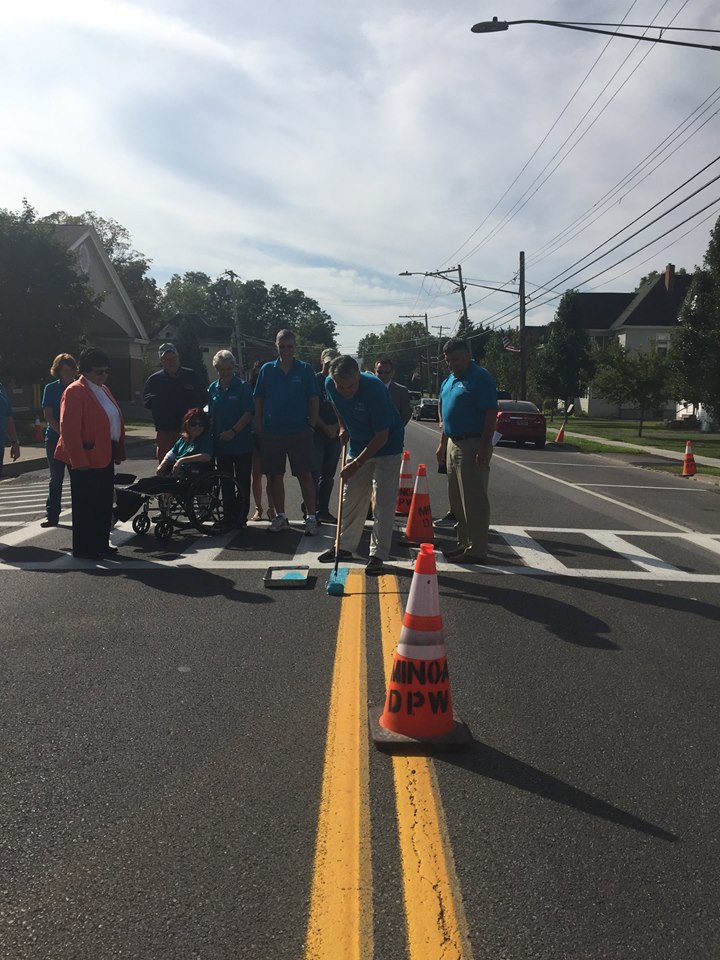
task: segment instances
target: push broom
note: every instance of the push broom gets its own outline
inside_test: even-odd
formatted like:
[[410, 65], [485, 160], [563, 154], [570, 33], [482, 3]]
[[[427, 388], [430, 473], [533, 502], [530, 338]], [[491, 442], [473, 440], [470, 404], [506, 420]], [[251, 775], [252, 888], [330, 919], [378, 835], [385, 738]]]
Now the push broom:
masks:
[[[339, 489], [339, 498], [337, 514], [337, 519], [335, 543], [335, 562], [333, 571], [330, 576], [327, 583], [326, 588], [328, 595], [335, 596], [344, 596], [344, 578], [340, 578], [338, 574], [342, 517], [344, 490], [344, 484], [345, 482], [341, 474]], [[347, 449], [347, 444], [343, 444], [341, 470], [345, 467], [346, 463]]]

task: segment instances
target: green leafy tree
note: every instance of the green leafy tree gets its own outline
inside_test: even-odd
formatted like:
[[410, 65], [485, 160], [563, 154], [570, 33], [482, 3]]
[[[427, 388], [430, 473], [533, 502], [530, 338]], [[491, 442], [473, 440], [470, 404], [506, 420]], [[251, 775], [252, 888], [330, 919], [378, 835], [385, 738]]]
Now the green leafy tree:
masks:
[[175, 345], [181, 358], [183, 366], [189, 367], [195, 371], [203, 384], [208, 385], [208, 377], [201, 350], [195, 331], [192, 319], [188, 316], [182, 317], [175, 340]]
[[46, 377], [50, 360], [59, 352], [77, 353], [84, 342], [85, 331], [95, 308], [99, 306], [102, 298], [96, 297], [76, 267], [75, 258], [58, 243], [50, 226], [37, 220], [36, 211], [25, 201], [21, 213], [0, 209], [0, 378], [20, 382], [40, 382]]
[[[643, 276], [638, 283], [637, 287], [634, 289], [638, 290], [645, 284], [657, 279], [661, 275], [659, 271], [655, 270], [651, 270], [648, 274]], [[676, 275], [686, 275], [687, 271], [685, 267], [680, 267], [675, 271]]]
[[508, 391], [515, 397], [520, 396], [520, 373], [519, 354], [505, 350], [502, 344], [502, 335], [509, 335], [517, 342], [518, 338], [511, 335], [511, 331], [502, 331], [495, 334], [490, 340], [487, 347], [483, 363], [495, 380], [498, 389]]
[[672, 337], [668, 357], [673, 395], [680, 401], [705, 405], [714, 421], [720, 423], [720, 218], [711, 232], [711, 239], [704, 258], [704, 267], [696, 269], [679, 316], [680, 322]]
[[618, 341], [614, 341], [597, 356], [598, 371], [592, 381], [595, 393], [618, 405], [630, 402], [638, 406], [640, 415], [637, 436], [642, 436], [646, 414], [662, 410], [670, 394], [670, 379], [666, 355], [658, 351], [655, 344], [651, 343], [649, 350], [632, 352], [620, 346]]
[[537, 365], [533, 379], [537, 389], [543, 397], [562, 398], [567, 402], [584, 391], [594, 371], [590, 340], [583, 326], [578, 294], [576, 290], [567, 290], [561, 299], [553, 321], [549, 324], [547, 337], [542, 350], [538, 352]]
[[428, 337], [424, 322], [416, 319], [403, 323], [392, 323], [386, 326], [381, 334], [369, 334], [362, 338], [358, 345], [358, 355], [363, 358], [365, 369], [372, 370], [376, 359], [381, 356], [389, 358], [393, 362], [395, 369], [395, 379], [400, 383], [409, 387], [416, 388], [420, 386], [428, 392], [434, 392], [434, 377], [428, 378], [427, 364], [428, 352], [430, 355], [431, 371], [434, 375], [437, 356], [437, 339]]
[[87, 225], [94, 228], [136, 311], [147, 331], [152, 335], [159, 327], [162, 313], [160, 308], [161, 294], [156, 282], [149, 274], [152, 261], [143, 254], [134, 249], [129, 231], [114, 219], [103, 218], [93, 211], [86, 211], [80, 214], [70, 214], [65, 211], [56, 211], [42, 219], [45, 223]]

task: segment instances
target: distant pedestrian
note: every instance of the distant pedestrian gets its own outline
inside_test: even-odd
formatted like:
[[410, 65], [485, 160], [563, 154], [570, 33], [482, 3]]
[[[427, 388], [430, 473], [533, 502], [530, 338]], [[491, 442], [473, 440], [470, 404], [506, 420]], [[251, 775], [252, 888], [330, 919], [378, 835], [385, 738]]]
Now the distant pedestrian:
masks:
[[159, 463], [180, 436], [184, 416], [188, 409], [203, 406], [206, 401], [206, 392], [197, 374], [192, 369], [180, 366], [180, 358], [176, 347], [171, 343], [162, 343], [158, 352], [162, 369], [153, 374], [146, 380], [143, 391], [145, 407], [151, 411], [156, 431], [156, 455]]
[[[371, 494], [375, 504], [369, 559], [366, 566], [366, 573], [376, 575], [382, 572], [384, 560], [389, 560], [400, 468], [404, 442], [404, 428], [397, 409], [390, 399], [388, 392], [376, 376], [360, 372], [357, 362], [352, 356], [341, 356], [332, 361], [326, 390], [337, 411], [341, 429], [341, 442], [348, 442], [350, 459], [339, 476], [345, 481], [339, 559], [349, 558], [358, 547], [363, 530]], [[320, 562], [331, 562], [337, 558], [332, 547], [319, 556]]]
[[118, 549], [109, 544], [109, 535], [113, 520], [114, 482], [114, 465], [125, 460], [125, 426], [120, 408], [106, 385], [110, 369], [108, 356], [99, 348], [86, 348], [80, 355], [78, 364], [81, 377], [66, 387], [61, 399], [60, 416], [60, 436], [54, 456], [70, 466], [72, 509], [72, 551], [75, 558], [96, 559], [118, 553]]
[[457, 547], [444, 553], [447, 560], [458, 563], [482, 563], [487, 559], [490, 507], [487, 493], [492, 452], [492, 442], [498, 405], [495, 382], [487, 370], [474, 362], [466, 340], [455, 338], [445, 344], [443, 350], [450, 374], [441, 386], [440, 397], [441, 440], [437, 450], [438, 463], [446, 462], [450, 510], [457, 519]]
[[237, 502], [234, 485], [226, 483], [224, 493], [225, 517], [227, 525], [241, 528], [246, 526], [250, 497], [253, 445], [251, 426], [254, 410], [253, 396], [249, 384], [235, 372], [235, 356], [228, 350], [219, 350], [212, 361], [219, 378], [208, 387], [208, 409], [211, 420], [216, 463], [220, 472], [235, 478], [238, 482], [243, 499], [242, 503]]
[[319, 404], [318, 388], [314, 373], [310, 365], [294, 358], [296, 340], [293, 331], [284, 328], [276, 336], [277, 360], [262, 365], [254, 391], [256, 416], [260, 433], [262, 472], [268, 475], [276, 514], [269, 528], [274, 533], [290, 527], [285, 511], [284, 471], [287, 457], [293, 474], [298, 479], [306, 509], [305, 534], [316, 535], [318, 530], [315, 489], [312, 473], [314, 464], [314, 449], [313, 430], [317, 419]]
[[58, 525], [61, 506], [63, 482], [66, 465], [63, 461], [55, 458], [55, 450], [59, 439], [60, 429], [60, 411], [61, 399], [66, 387], [77, 378], [77, 362], [70, 353], [63, 353], [56, 356], [50, 368], [51, 377], [57, 378], [45, 385], [42, 398], [42, 407], [47, 426], [45, 437], [45, 446], [49, 472], [49, 490], [46, 505], [46, 519], [41, 523], [41, 527], [53, 527]]
[[13, 416], [12, 407], [9, 399], [2, 384], [0, 382], [0, 477], [2, 472], [6, 441], [10, 439], [10, 454], [13, 461], [17, 460], [20, 456], [20, 449], [16, 427]]
[[322, 351], [320, 359], [321, 369], [316, 376], [320, 393], [319, 412], [314, 432], [314, 438], [316, 461], [313, 475], [316, 487], [317, 503], [316, 515], [319, 521], [327, 523], [336, 523], [337, 519], [331, 511], [330, 501], [342, 445], [339, 439], [339, 430], [338, 417], [326, 391], [326, 383], [331, 362], [341, 354], [333, 348], [327, 348]]
[[397, 408], [404, 427], [410, 421], [412, 414], [412, 405], [409, 392], [407, 388], [395, 382], [394, 377], [394, 365], [391, 359], [383, 357], [377, 359], [374, 366], [375, 374], [385, 385], [394, 404]]

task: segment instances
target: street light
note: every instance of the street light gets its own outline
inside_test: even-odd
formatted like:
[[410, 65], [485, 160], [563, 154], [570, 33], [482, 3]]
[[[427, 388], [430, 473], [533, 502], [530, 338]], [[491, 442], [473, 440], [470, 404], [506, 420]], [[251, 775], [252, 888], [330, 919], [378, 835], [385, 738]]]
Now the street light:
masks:
[[[466, 284], [463, 282], [461, 265], [459, 263], [458, 266], [441, 271], [427, 272], [419, 272], [403, 271], [398, 276], [406, 276], [417, 275], [429, 277], [435, 277], [447, 280], [458, 287], [462, 298], [463, 329], [467, 328], [469, 324], [465, 294], [465, 288]], [[458, 273], [458, 280], [446, 275], [450, 273]]]
[[[516, 291], [475, 282], [462, 280], [461, 265], [444, 271], [428, 272], [419, 272], [403, 271], [398, 276], [410, 276], [415, 275], [441, 277], [460, 286], [463, 302], [464, 327], [468, 326], [467, 309], [464, 292], [466, 286], [478, 287], [519, 297], [519, 333], [520, 349], [519, 353], [520, 379], [520, 399], [525, 400], [527, 392], [525, 329], [526, 301], [525, 292], [525, 254], [522, 250], [519, 255], [518, 290]], [[459, 280], [447, 277], [446, 273], [458, 272]], [[496, 29], [508, 29], [501, 26]]]
[[[496, 16], [492, 20], [476, 23], [470, 28], [473, 33], [490, 33], [507, 31], [511, 25], [524, 24], [537, 24], [587, 32], [664, 44], [720, 51], [720, 46], [701, 44], [683, 41], [663, 39], [662, 34], [667, 30], [718, 34], [718, 30], [703, 28], [662, 27], [650, 25], [558, 21], [533, 19], [510, 21], [500, 21]], [[624, 26], [634, 29], [655, 29], [661, 33], [658, 37], [624, 33], [613, 30], [597, 29], [601, 27], [620, 27]]]

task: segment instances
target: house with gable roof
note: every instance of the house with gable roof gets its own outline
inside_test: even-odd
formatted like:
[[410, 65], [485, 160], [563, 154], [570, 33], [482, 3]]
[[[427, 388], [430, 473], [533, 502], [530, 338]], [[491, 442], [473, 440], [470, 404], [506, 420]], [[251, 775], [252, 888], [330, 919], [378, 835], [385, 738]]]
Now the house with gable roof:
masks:
[[[678, 326], [678, 316], [692, 279], [692, 274], [675, 274], [674, 264], [668, 264], [664, 273], [644, 284], [634, 293], [579, 293], [579, 303], [585, 329], [592, 342], [602, 348], [616, 338], [622, 347], [632, 351], [648, 351], [653, 343], [660, 352], [667, 352], [673, 332]], [[616, 417], [622, 419], [634, 419], [638, 414], [637, 408], [629, 404], [618, 406], [593, 395], [591, 384], [585, 397], [576, 398], [576, 403], [584, 413], [597, 417]], [[669, 397], [661, 415], [675, 419], [676, 404]]]

